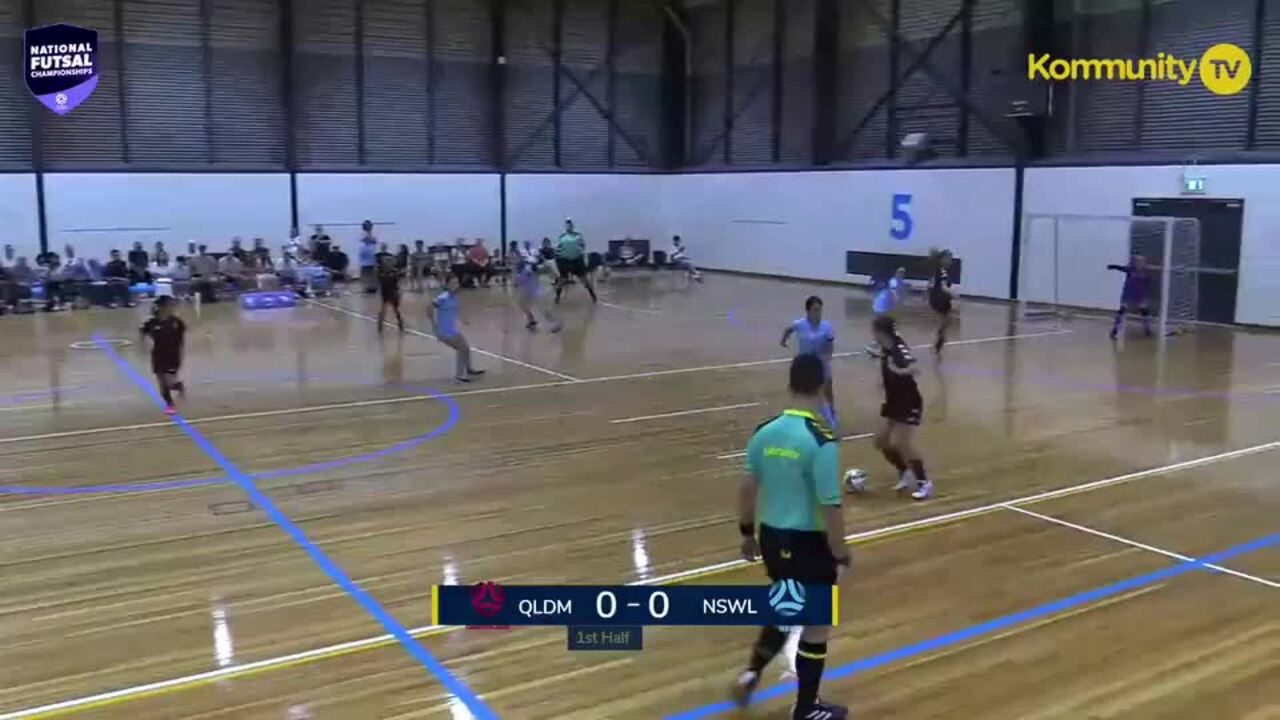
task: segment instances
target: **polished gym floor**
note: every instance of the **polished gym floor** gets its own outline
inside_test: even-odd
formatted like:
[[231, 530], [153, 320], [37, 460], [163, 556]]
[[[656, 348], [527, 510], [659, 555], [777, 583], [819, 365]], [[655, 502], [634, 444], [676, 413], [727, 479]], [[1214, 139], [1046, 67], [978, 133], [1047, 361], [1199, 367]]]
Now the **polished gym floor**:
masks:
[[[865, 437], [878, 424], [879, 365], [864, 356], [870, 304], [863, 290], [721, 275], [691, 286], [673, 274], [612, 277], [596, 306], [575, 286], [563, 303], [564, 333], [528, 332], [503, 287], [463, 291], [464, 329], [488, 375], [466, 387], [452, 382], [453, 353], [427, 335], [423, 295], [406, 296], [407, 334], [375, 332], [376, 300], [354, 294], [280, 310], [246, 312], [231, 303], [181, 308], [189, 327], [181, 419], [166, 418], [150, 393], [149, 361], [136, 330], [147, 308], [0, 317], [0, 718], [169, 719], [647, 718], [735, 716], [722, 704], [757, 632], [751, 628], [646, 628], [642, 653], [569, 653], [564, 629], [473, 630], [429, 627], [433, 583], [759, 583], [762, 569], [736, 561], [735, 493], [746, 439], [757, 423], [786, 406], [787, 355], [777, 340], [811, 293], [822, 296], [837, 333], [836, 394], [843, 422], [842, 466], [868, 470], [871, 490], [845, 503], [855, 568], [842, 587], [842, 621], [832, 638], [824, 696], [853, 706], [856, 718], [1264, 720], [1280, 716], [1280, 334], [1212, 327], [1157, 342], [1137, 333], [1113, 345], [1106, 321], [1080, 317], [1061, 324], [1021, 324], [1007, 305], [966, 301], [942, 363], [920, 349], [927, 416], [919, 438], [939, 494], [923, 504], [894, 496], [887, 468]], [[749, 717], [786, 719], [791, 697], [779, 659]], [[901, 311], [904, 336], [918, 346], [931, 342], [934, 321], [916, 297]]]

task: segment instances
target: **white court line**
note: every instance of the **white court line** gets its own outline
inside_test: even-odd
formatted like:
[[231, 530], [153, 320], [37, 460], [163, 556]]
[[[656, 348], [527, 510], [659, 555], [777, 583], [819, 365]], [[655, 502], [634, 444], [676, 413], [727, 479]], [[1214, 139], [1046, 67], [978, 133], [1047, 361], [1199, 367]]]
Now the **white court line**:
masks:
[[[566, 381], [577, 382], [578, 378], [543, 367], [475, 347], [470, 348], [476, 353], [559, 378]], [[309, 300], [310, 304], [377, 323], [377, 318], [334, 305], [313, 300]], [[412, 328], [405, 328], [406, 333], [433, 340], [439, 340], [435, 336]], [[389, 322], [383, 321], [384, 325], [388, 327], [396, 327]]]
[[[723, 460], [745, 457], [746, 451], [739, 451], [738, 452], [716, 455], [714, 459]], [[843, 441], [850, 441], [864, 439], [872, 437], [874, 433], [869, 432], [845, 436], [840, 439]]]
[[[792, 357], [666, 370], [650, 371], [619, 375], [463, 390], [440, 394], [449, 397], [488, 394], [657, 377], [698, 372], [726, 370], [791, 362]], [[326, 404], [287, 409], [271, 410], [187, 419], [187, 423], [192, 425], [341, 409], [424, 401], [435, 399], [428, 395], [412, 395], [399, 397]], [[154, 428], [171, 428], [173, 423], [166, 421], [65, 431], [7, 438], [0, 438], [0, 444], [53, 439]], [[996, 336], [960, 341], [950, 344], [975, 344], [1058, 335], [1072, 332], [1068, 330], [1005, 336]], [[834, 354], [838, 358], [864, 355], [863, 351]]]
[[660, 315], [663, 314], [659, 311], [648, 309], [622, 305], [601, 301], [598, 305], [629, 312], [635, 312], [654, 315]]
[[[1011, 505], [1005, 504], [1004, 509], [1018, 513], [1081, 532], [1106, 539], [1184, 562], [1197, 563], [1197, 559], [1119, 536]], [[1280, 582], [1275, 582], [1210, 563], [1198, 563], [1205, 568], [1275, 588], [1280, 588]]]
[[[259, 661], [69, 700], [1, 715], [0, 720], [21, 720], [46, 714], [105, 704], [136, 696], [153, 694], [169, 689], [204, 683], [329, 656], [333, 656], [393, 643], [395, 639], [389, 635], [381, 635]], [[849, 535], [844, 538], [847, 543], [859, 543], [914, 530], [940, 525], [1025, 504], [1033, 503], [1121, 484], [1156, 475], [1171, 473], [1280, 448], [1280, 440], [1268, 443], [1068, 487]], [[664, 585], [699, 576], [745, 567], [752, 564], [740, 558], [702, 567], [626, 584], [632, 586]], [[414, 637], [447, 633], [463, 629], [455, 626], [423, 626], [408, 631]]]
[[609, 420], [611, 424], [622, 424], [674, 417], [730, 410], [760, 406], [761, 402], [750, 402], [737, 404], [670, 412], [666, 413]]

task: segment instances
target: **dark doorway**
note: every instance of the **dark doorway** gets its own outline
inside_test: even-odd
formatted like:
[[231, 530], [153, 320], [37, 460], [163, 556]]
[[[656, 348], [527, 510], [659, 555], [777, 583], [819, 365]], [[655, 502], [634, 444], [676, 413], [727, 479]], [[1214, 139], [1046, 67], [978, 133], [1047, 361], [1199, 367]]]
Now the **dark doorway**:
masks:
[[1199, 220], [1201, 233], [1198, 284], [1198, 319], [1205, 322], [1234, 323], [1235, 319], [1242, 234], [1244, 200], [1238, 199], [1183, 198], [1134, 198], [1132, 213], [1136, 216], [1154, 216], [1195, 218]]

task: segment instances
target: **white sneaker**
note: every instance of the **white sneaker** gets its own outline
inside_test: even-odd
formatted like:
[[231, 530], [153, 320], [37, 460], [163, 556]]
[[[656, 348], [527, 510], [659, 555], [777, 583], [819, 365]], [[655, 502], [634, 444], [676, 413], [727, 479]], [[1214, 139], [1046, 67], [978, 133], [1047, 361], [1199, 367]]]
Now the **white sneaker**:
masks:
[[899, 480], [893, 489], [897, 492], [903, 492], [918, 484], [918, 482], [912, 470], [909, 468], [900, 473]]
[[933, 495], [934, 487], [932, 481], [923, 481], [912, 494], [912, 498], [919, 501], [928, 499]]

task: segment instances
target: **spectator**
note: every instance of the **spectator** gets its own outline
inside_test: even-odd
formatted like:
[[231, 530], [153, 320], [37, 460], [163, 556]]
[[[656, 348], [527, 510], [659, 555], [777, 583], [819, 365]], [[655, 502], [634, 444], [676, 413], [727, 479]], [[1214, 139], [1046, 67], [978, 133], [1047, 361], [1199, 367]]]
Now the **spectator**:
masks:
[[248, 255], [247, 251], [243, 248], [241, 238], [237, 237], [233, 237], [231, 246], [229, 250], [229, 254], [235, 256], [238, 261], [243, 265]]
[[149, 268], [149, 273], [155, 286], [155, 297], [170, 297], [174, 296], [173, 287], [173, 267], [170, 263], [168, 255], [163, 249], [162, 244], [157, 243], [157, 250], [153, 261]]
[[341, 250], [340, 246], [332, 245], [325, 260], [324, 267], [329, 270], [332, 275], [335, 282], [344, 282], [347, 278], [347, 270], [350, 262], [346, 253]]
[[5, 244], [4, 249], [3, 262], [0, 262], [0, 267], [10, 267], [14, 264], [15, 254], [16, 254], [15, 247], [11, 244]]
[[167, 257], [167, 252], [164, 245], [163, 241], [156, 241], [154, 245], [154, 250], [152, 254], [152, 261], [154, 262], [155, 257], [161, 254], [165, 254]]
[[362, 224], [362, 234], [358, 251], [358, 259], [360, 270], [360, 278], [365, 294], [374, 294], [377, 290], [376, 274], [378, 242], [373, 233], [373, 223], [366, 219]]
[[407, 272], [410, 266], [411, 254], [407, 245], [401, 243], [396, 255], [396, 268], [400, 271], [402, 276]]
[[689, 279], [701, 282], [702, 278], [701, 274], [693, 264], [689, 257], [686, 249], [679, 235], [675, 235], [672, 240], [673, 246], [668, 258], [668, 263], [675, 268], [684, 271]]
[[332, 242], [330, 237], [324, 230], [323, 226], [315, 224], [313, 233], [309, 239], [309, 249], [314, 261], [324, 264], [331, 250]]
[[539, 253], [542, 261], [551, 261], [555, 259], [556, 255], [552, 240], [548, 237], [543, 237]]
[[274, 269], [272, 259], [263, 239], [261, 238], [255, 238], [254, 243], [253, 254], [256, 258], [257, 262], [257, 268], [262, 272], [270, 272]]
[[394, 265], [394, 257], [389, 250], [389, 246], [385, 243], [381, 243], [374, 258], [375, 267], [382, 267], [384, 263], [388, 261], [387, 258], [391, 258], [391, 261]]
[[192, 284], [192, 289], [202, 302], [217, 302], [217, 295], [216, 288], [217, 284], [218, 264], [215, 258], [208, 254], [206, 245], [199, 245], [197, 253], [190, 261], [190, 268]]
[[[233, 247], [233, 251], [223, 256], [218, 263], [218, 275], [233, 285], [237, 288], [241, 288], [245, 279], [245, 264], [235, 252]], [[244, 253], [242, 247], [240, 252]]]
[[58, 255], [52, 251], [45, 254], [45, 262], [39, 275], [43, 282], [46, 303], [45, 311], [60, 311], [64, 309], [64, 304], [68, 296], [67, 288], [65, 280], [65, 273]]
[[423, 291], [423, 281], [425, 277], [431, 261], [431, 254], [425, 249], [425, 244], [423, 240], [416, 240], [411, 257], [410, 290]]
[[476, 278], [481, 286], [488, 287], [492, 275], [491, 256], [482, 239], [477, 237], [474, 243], [467, 252], [467, 269], [469, 274]]
[[128, 259], [127, 266], [129, 270], [129, 274], [132, 282], [145, 282], [147, 278], [147, 271], [150, 261], [148, 254], [140, 241], [133, 243], [133, 248], [128, 254]]
[[[107, 283], [109, 298], [109, 307], [115, 308], [122, 304], [126, 307], [134, 307], [130, 286], [130, 266], [121, 257], [120, 250], [112, 249], [109, 254], [110, 260], [103, 269], [103, 276]], [[137, 247], [140, 249], [140, 242]]]

